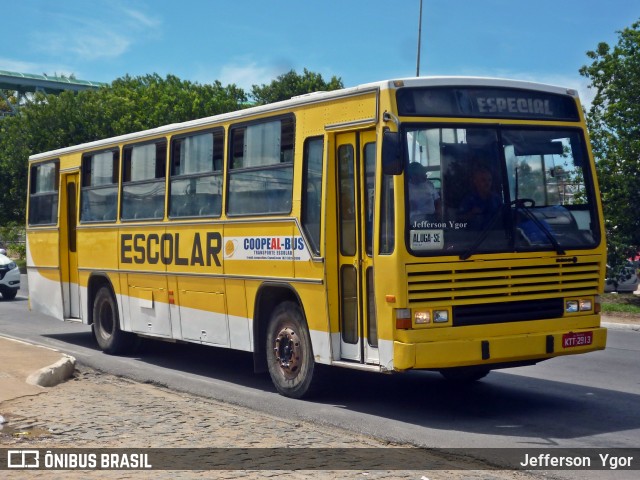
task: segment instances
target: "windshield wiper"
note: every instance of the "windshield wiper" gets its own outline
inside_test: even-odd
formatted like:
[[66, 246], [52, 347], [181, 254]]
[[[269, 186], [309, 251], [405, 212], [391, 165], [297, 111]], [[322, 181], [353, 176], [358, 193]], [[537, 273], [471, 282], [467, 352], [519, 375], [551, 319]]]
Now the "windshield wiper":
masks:
[[487, 225], [480, 233], [476, 240], [459, 258], [462, 260], [466, 260], [476, 253], [476, 249], [482, 244], [487, 237], [489, 233], [492, 229], [498, 218], [503, 212], [504, 206], [499, 207], [491, 218]]
[[519, 198], [519, 170], [516, 166], [515, 173], [515, 200], [510, 203], [515, 206], [514, 217], [517, 224], [518, 212], [521, 208], [527, 218], [528, 218], [536, 225], [549, 241], [559, 255], [564, 255], [565, 252], [545, 224], [541, 221], [531, 212], [530, 208], [534, 206], [536, 202], [532, 199], [526, 198]]
[[526, 217], [532, 221], [536, 226], [545, 236], [549, 241], [559, 255], [565, 255], [565, 252], [547, 226], [541, 221], [531, 212], [530, 207], [527, 207], [522, 199], [514, 200], [516, 217], [519, 209], [524, 213]]

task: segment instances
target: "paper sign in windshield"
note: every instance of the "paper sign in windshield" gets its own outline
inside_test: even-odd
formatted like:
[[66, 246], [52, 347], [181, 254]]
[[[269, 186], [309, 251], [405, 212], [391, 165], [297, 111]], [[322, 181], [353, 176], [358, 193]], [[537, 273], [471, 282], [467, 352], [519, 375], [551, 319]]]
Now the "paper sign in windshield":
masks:
[[412, 250], [417, 251], [442, 250], [444, 247], [444, 239], [443, 230], [437, 230], [410, 230], [410, 245]]

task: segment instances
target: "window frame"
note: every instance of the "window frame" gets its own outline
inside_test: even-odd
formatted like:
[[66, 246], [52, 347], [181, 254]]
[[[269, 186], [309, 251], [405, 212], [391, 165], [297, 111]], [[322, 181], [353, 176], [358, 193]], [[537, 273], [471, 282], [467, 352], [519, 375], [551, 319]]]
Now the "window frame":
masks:
[[[301, 226], [313, 254], [316, 256], [321, 256], [321, 242], [323, 221], [322, 210], [323, 180], [325, 176], [325, 146], [324, 135], [305, 138], [303, 149], [301, 208], [300, 218]], [[308, 196], [310, 162], [309, 157], [310, 144], [314, 142], [320, 142], [321, 146], [321, 156], [319, 182], [320, 187], [319, 192], [315, 192], [319, 195], [318, 203], [319, 209], [317, 213], [318, 217], [318, 221], [317, 232], [311, 232], [307, 227], [307, 217], [308, 211], [307, 207], [311, 202]]]
[[[222, 216], [223, 193], [224, 188], [225, 142], [225, 129], [221, 126], [201, 130], [178, 134], [172, 137], [169, 143], [168, 180], [167, 209], [166, 213], [168, 218], [173, 220], [195, 218], [218, 218]], [[220, 194], [220, 209], [209, 214], [179, 215], [172, 213], [173, 201], [172, 190], [174, 180], [198, 180], [206, 177], [219, 178], [221, 191]], [[207, 134], [213, 134], [213, 170], [179, 175], [175, 175], [173, 172], [176, 147], [178, 141]], [[216, 170], [217, 157], [215, 153], [219, 153], [219, 169]], [[215, 141], [219, 138], [219, 142]]]
[[[80, 206], [80, 212], [79, 223], [83, 224], [90, 223], [115, 223], [118, 218], [117, 204], [112, 218], [107, 219], [87, 220], [83, 218], [85, 200], [87, 193], [96, 190], [104, 190], [115, 187], [116, 202], [118, 202], [120, 187], [120, 166], [121, 153], [119, 147], [115, 146], [108, 148], [82, 153], [81, 164], [81, 171]], [[100, 185], [87, 185], [88, 176], [90, 180], [90, 169], [87, 167], [88, 161], [97, 155], [109, 152], [113, 152], [112, 161], [113, 159], [112, 173], [112, 183]]]
[[[60, 162], [59, 158], [54, 159], [32, 164], [29, 171], [29, 200], [28, 225], [36, 227], [57, 225], [59, 217], [58, 215], [60, 191]], [[46, 222], [32, 223], [32, 212], [34, 207], [33, 198], [44, 198], [46, 197], [55, 197], [55, 201], [51, 203], [52, 207], [55, 203], [55, 209], [52, 209], [52, 214], [55, 213], [50, 222]], [[54, 164], [54, 190], [40, 193], [33, 190], [36, 188], [37, 176], [37, 169], [49, 164]]]
[[[119, 217], [122, 222], [149, 221], [160, 221], [164, 219], [166, 215], [167, 166], [168, 140], [164, 137], [122, 145], [121, 159], [122, 167], [120, 171], [120, 213]], [[150, 185], [156, 183], [158, 184], [163, 183], [162, 194], [162, 216], [156, 216], [155, 211], [153, 216], [130, 217], [125, 217], [124, 213], [126, 201], [125, 188], [131, 186]], [[126, 175], [131, 176], [131, 155], [134, 148], [147, 145], [156, 145], [156, 166], [155, 164], [156, 175], [153, 179], [133, 180], [125, 180]], [[164, 147], [164, 157], [163, 161], [162, 176], [157, 176], [160, 172], [158, 164], [158, 151], [159, 147]], [[160, 197], [160, 195], [154, 195], [154, 197]]]
[[[229, 217], [241, 217], [287, 215], [291, 215], [293, 203], [293, 189], [295, 170], [296, 119], [293, 113], [273, 116], [231, 125], [228, 132], [227, 166], [226, 185], [225, 214]], [[234, 175], [256, 172], [286, 170], [290, 169], [290, 185], [288, 185], [289, 197], [285, 201], [288, 207], [281, 210], [253, 211], [234, 211], [234, 193], [232, 187], [232, 183]], [[246, 141], [246, 130], [251, 126], [279, 121], [281, 125], [281, 143], [280, 148], [281, 162], [265, 165], [233, 168], [236, 137], [236, 132], [243, 130], [243, 148]], [[290, 147], [291, 145], [290, 161], [282, 161], [282, 156], [285, 151], [282, 140], [285, 120], [290, 122], [291, 136]], [[255, 204], [266, 204], [256, 200]], [[251, 192], [261, 191], [259, 188]]]

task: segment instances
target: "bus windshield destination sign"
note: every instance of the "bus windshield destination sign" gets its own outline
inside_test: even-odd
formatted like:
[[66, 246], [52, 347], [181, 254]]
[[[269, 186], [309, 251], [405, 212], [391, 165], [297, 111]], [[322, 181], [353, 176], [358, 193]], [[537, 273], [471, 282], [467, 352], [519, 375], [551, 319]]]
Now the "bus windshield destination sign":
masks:
[[550, 106], [550, 101], [547, 99], [543, 100], [541, 99], [505, 97], [476, 97], [479, 113], [485, 113], [534, 114], [538, 114], [553, 117], [554, 114]]
[[506, 118], [516, 118], [546, 120], [559, 120], [578, 121], [579, 117], [575, 102], [571, 96], [509, 88], [490, 88], [437, 87], [433, 88], [407, 88], [399, 89], [397, 93], [398, 108], [400, 115], [415, 116], [473, 117]]

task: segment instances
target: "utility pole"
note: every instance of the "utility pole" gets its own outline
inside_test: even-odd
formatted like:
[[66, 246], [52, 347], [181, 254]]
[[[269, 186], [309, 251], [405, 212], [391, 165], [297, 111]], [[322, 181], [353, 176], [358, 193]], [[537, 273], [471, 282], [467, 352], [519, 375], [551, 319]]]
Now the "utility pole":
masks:
[[417, 59], [416, 76], [419, 77], [420, 75], [420, 63], [421, 45], [421, 41], [422, 19], [422, 14], [423, 0], [420, 0], [419, 7], [419, 15], [418, 36], [417, 55]]

